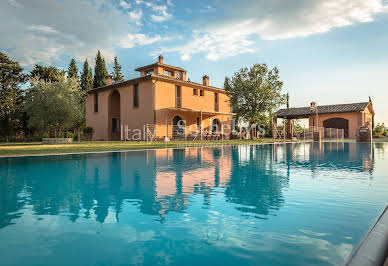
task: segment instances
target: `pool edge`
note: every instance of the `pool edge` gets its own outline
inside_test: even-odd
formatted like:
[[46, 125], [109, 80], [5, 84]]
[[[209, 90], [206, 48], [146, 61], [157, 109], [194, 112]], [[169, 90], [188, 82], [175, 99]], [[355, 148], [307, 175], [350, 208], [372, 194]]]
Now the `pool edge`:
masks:
[[197, 145], [192, 145], [173, 147], [150, 148], [138, 149], [121, 150], [101, 151], [79, 152], [60, 153], [40, 154], [36, 154], [14, 155], [0, 155], [0, 159], [5, 158], [12, 158], [29, 157], [50, 156], [73, 155], [91, 154], [112, 153], [132, 152], [139, 151], [145, 151], [169, 149], [174, 149], [197, 148], [204, 148], [223, 147], [227, 147], [245, 145], [262, 145], [285, 144], [308, 143], [312, 143], [307, 141], [305, 142], [283, 142], [275, 143], [271, 142], [251, 144], [233, 144], [205, 145], [201, 146]]
[[361, 266], [359, 265], [371, 266], [384, 265], [387, 258], [388, 250], [388, 205], [387, 205], [371, 229], [364, 238], [360, 244], [351, 257], [346, 265], [351, 266]]

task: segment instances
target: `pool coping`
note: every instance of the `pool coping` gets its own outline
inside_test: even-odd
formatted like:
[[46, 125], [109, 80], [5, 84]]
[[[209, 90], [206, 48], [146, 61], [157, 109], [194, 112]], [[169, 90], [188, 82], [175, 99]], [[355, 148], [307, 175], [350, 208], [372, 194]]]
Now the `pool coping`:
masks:
[[361, 265], [370, 266], [384, 265], [385, 261], [387, 260], [388, 248], [388, 204], [378, 218], [373, 226], [364, 238], [358, 247], [355, 251], [346, 265], [349, 266], [357, 266]]
[[30, 157], [49, 156], [72, 155], [91, 154], [112, 153], [116, 153], [114, 152], [121, 153], [126, 152], [145, 151], [169, 149], [174, 149], [197, 148], [202, 148], [225, 147], [232, 147], [244, 145], [246, 146], [251, 145], [266, 145], [281, 144], [304, 143], [313, 143], [310, 141], [303, 142], [305, 141], [302, 142], [281, 142], [275, 143], [271, 142], [261, 143], [256, 143], [244, 144], [245, 143], [238, 144], [224, 144], [206, 145], [200, 146], [202, 145], [191, 145], [183, 146], [185, 145], [174, 147], [149, 148], [122, 150], [101, 151], [79, 152], [61, 153], [39, 154], [12, 155], [0, 155], [0, 159], [5, 158], [9, 158]]
[[[0, 159], [5, 158], [11, 158], [28, 157], [49, 156], [70, 155], [93, 154], [93, 153], [97, 154], [106, 153], [123, 152], [142, 151], [152, 150], [171, 149], [197, 148], [216, 147], [220, 147], [224, 146], [229, 147], [244, 145], [271, 145], [278, 144], [313, 143], [318, 143], [315, 141], [311, 141], [308, 140], [304, 141], [300, 141], [294, 142], [296, 141], [278, 142], [270, 142], [251, 144], [253, 143], [247, 144], [227, 144], [205, 145], [191, 145], [179, 147], [172, 147], [150, 148], [135, 149], [123, 150], [117, 150], [101, 151], [79, 152], [59, 153], [37, 154], [10, 155], [0, 155]], [[332, 141], [321, 141], [321, 143], [335, 143]], [[354, 142], [342, 141], [340, 143], [352, 143]]]

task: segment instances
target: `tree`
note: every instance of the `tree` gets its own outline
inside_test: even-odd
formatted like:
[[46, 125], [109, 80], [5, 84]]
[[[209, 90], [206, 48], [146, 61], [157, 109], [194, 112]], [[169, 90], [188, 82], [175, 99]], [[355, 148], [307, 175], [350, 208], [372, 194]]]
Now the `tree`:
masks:
[[374, 132], [374, 137], [378, 137], [379, 138], [383, 137], [383, 136], [385, 132], [385, 128], [384, 124], [380, 124], [378, 123], [374, 129], [373, 134]]
[[289, 103], [289, 93], [287, 93], [286, 96], [286, 107], [287, 109], [290, 108]]
[[81, 75], [81, 81], [80, 79], [81, 85], [80, 83], [82, 91], [87, 91], [93, 88], [93, 83], [92, 70], [89, 66], [87, 59], [86, 59], [84, 63], [83, 68]]
[[0, 136], [5, 136], [9, 139], [12, 132], [17, 132], [22, 125], [21, 121], [23, 116], [22, 112], [23, 96], [20, 87], [21, 84], [25, 83], [26, 79], [26, 75], [23, 73], [23, 69], [18, 62], [12, 60], [4, 53], [0, 52]]
[[[373, 116], [372, 114], [372, 131], [375, 127], [374, 114]], [[373, 108], [373, 105], [371, 97], [369, 95], [369, 101]]]
[[56, 82], [60, 80], [61, 78], [65, 76], [65, 71], [55, 67], [51, 66], [44, 66], [36, 64], [33, 69], [30, 73], [29, 77], [33, 79], [35, 78], [46, 81], [47, 82]]
[[93, 87], [95, 88], [100, 87], [106, 85], [106, 77], [108, 74], [107, 70], [106, 69], [105, 60], [103, 59], [101, 54], [99, 50], [98, 50], [95, 61], [95, 65], [94, 76]]
[[75, 59], [73, 58], [72, 58], [68, 69], [68, 73], [67, 77], [70, 78], [74, 78], [78, 80], [79, 76], [78, 78], [78, 70]]
[[105, 79], [109, 74], [106, 67], [105, 59], [103, 57], [103, 63], [102, 65], [103, 67]]
[[30, 81], [30, 86], [27, 92], [25, 107], [26, 112], [29, 113], [28, 126], [46, 134], [50, 135], [50, 132], [57, 136], [63, 131], [77, 127], [84, 119], [84, 101], [83, 101], [85, 93], [80, 89], [78, 81], [73, 78], [66, 78], [62, 77], [58, 82], [47, 82], [36, 78]]
[[93, 87], [93, 78], [92, 69], [93, 68], [89, 67], [89, 70], [87, 79], [89, 84], [89, 88], [92, 89]]
[[236, 113], [238, 117], [249, 123], [249, 125], [266, 122], [273, 111], [281, 105], [285, 103], [285, 96], [282, 91], [283, 82], [279, 80], [279, 71], [276, 67], [270, 70], [266, 64], [254, 64], [251, 68], [243, 68], [236, 72], [232, 78], [225, 77], [224, 88], [230, 99], [230, 103], [234, 112]]
[[120, 64], [118, 62], [117, 57], [115, 57], [114, 60], [113, 72], [112, 73], [114, 83], [116, 83], [124, 81], [124, 77], [121, 70], [122, 68]]

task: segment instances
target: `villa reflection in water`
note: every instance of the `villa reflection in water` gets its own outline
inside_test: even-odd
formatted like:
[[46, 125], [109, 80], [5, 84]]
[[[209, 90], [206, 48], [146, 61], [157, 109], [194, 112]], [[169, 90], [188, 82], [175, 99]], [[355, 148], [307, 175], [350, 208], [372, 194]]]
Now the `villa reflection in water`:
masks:
[[290, 169], [308, 171], [313, 179], [317, 171], [325, 171], [326, 167], [332, 171], [358, 172], [369, 178], [374, 170], [374, 153], [385, 146], [359, 145], [344, 143], [308, 143], [306, 144], [286, 144], [208, 148], [189, 148], [185, 149], [140, 151], [106, 154], [14, 158], [0, 159], [0, 229], [12, 224], [23, 215], [23, 209], [29, 208], [33, 210], [34, 215], [67, 215], [71, 221], [76, 222], [79, 218], [94, 219], [103, 224], [110, 212], [114, 212], [116, 221], [120, 222], [120, 215], [125, 211], [124, 204], [133, 204], [143, 214], [155, 216], [160, 222], [166, 222], [166, 214], [171, 211], [184, 212], [191, 204], [190, 197], [203, 196], [202, 209], [212, 205], [212, 198], [222, 192], [226, 203], [234, 204], [235, 208], [243, 214], [247, 214], [263, 219], [278, 211], [284, 204], [283, 189], [289, 186]]

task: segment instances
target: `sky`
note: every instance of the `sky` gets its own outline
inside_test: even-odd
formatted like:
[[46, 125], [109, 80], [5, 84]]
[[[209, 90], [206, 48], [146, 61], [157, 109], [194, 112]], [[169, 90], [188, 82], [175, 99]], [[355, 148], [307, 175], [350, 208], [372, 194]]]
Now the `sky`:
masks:
[[156, 62], [158, 54], [163, 54], [165, 63], [185, 68], [191, 81], [201, 82], [203, 74], [210, 75], [210, 85], [221, 87], [226, 76], [231, 76], [242, 67], [249, 67], [256, 63], [266, 63], [271, 67], [279, 67], [284, 92], [290, 93], [290, 107], [308, 106], [311, 101], [316, 101], [318, 105], [347, 103], [368, 101], [371, 96], [376, 113], [376, 122], [388, 122], [388, 0], [211, 0], [184, 1], [180, 0], [0, 0], [0, 51], [7, 53], [12, 59], [20, 62], [27, 72], [36, 64], [52, 65], [66, 69], [71, 58], [76, 58], [79, 70], [86, 58], [93, 65], [97, 49], [101, 50], [111, 72], [113, 57], [117, 56], [126, 79], [137, 77], [136, 67]]

